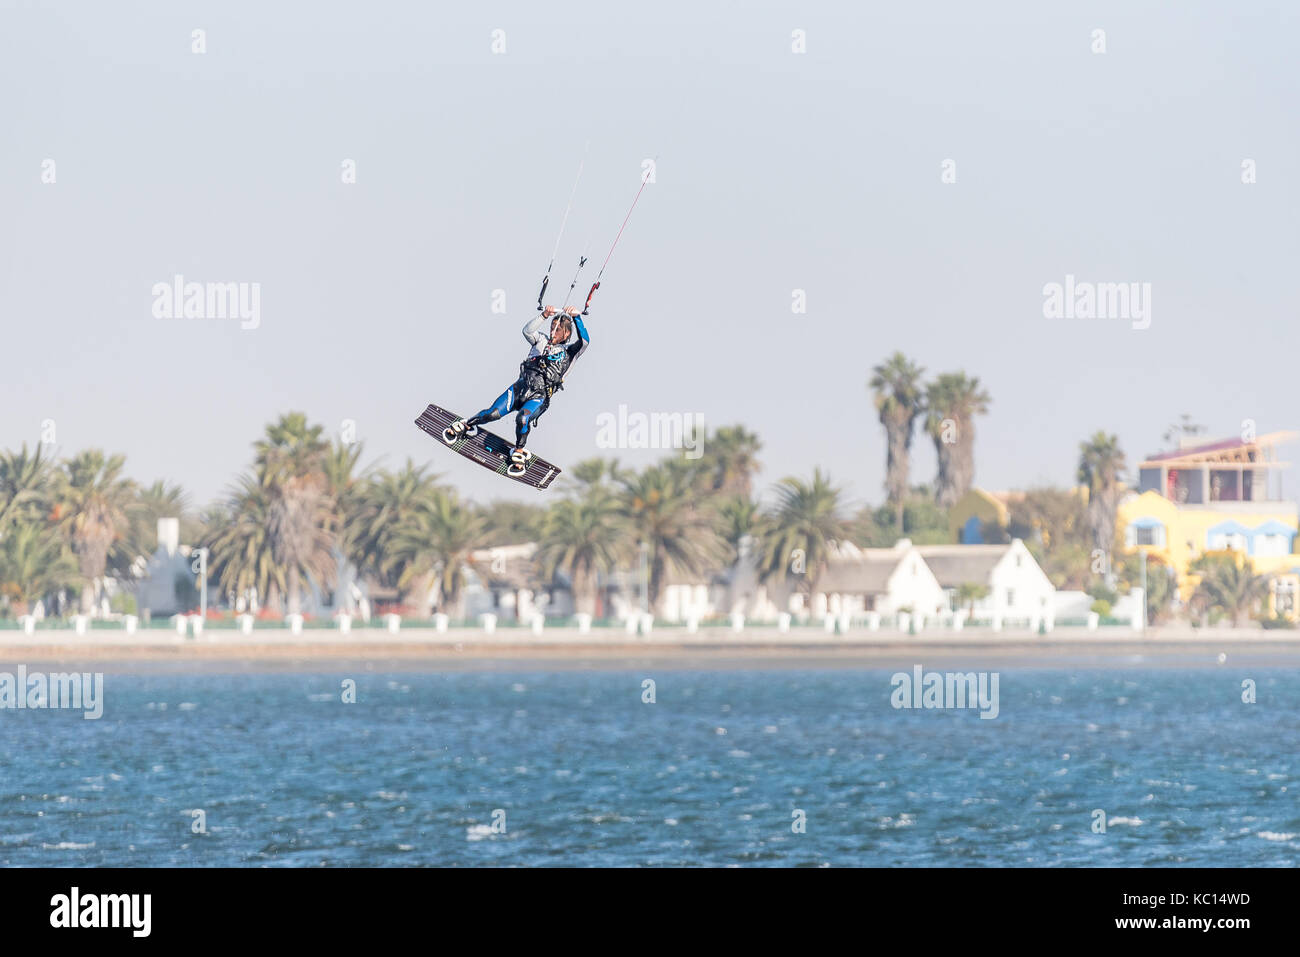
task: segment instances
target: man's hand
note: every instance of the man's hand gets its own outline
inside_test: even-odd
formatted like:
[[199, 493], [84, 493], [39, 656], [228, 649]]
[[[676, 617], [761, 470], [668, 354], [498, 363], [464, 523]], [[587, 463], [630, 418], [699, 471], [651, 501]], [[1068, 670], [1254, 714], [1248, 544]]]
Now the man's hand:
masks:
[[580, 307], [574, 306], [570, 306], [565, 309], [565, 314], [571, 317], [578, 315], [581, 312]]

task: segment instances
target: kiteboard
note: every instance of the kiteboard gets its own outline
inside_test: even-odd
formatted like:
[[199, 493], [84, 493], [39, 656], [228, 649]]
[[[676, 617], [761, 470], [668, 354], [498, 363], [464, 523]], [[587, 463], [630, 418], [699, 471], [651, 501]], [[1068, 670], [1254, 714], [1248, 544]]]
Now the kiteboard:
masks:
[[450, 430], [451, 424], [462, 417], [431, 403], [414, 422], [420, 429], [463, 457], [512, 480], [539, 489], [547, 489], [562, 470], [536, 455], [531, 456], [523, 473], [516, 476], [508, 471], [513, 444], [479, 426], [470, 433], [455, 433]]

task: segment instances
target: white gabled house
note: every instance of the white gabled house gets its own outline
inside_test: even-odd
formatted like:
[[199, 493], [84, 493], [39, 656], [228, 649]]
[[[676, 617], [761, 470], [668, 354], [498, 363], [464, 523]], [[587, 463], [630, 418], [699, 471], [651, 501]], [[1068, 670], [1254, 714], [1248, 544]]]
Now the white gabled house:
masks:
[[920, 546], [916, 550], [932, 570], [948, 597], [947, 607], [955, 613], [964, 610], [968, 604], [957, 597], [963, 584], [982, 585], [988, 589], [988, 596], [973, 602], [972, 618], [992, 621], [996, 628], [1004, 623], [1044, 624], [1048, 629], [1054, 625], [1057, 590], [1020, 539], [1014, 539], [1008, 544], [986, 545], [961, 544]]
[[818, 582], [811, 609], [813, 617], [856, 615], [875, 612], [888, 617], [907, 611], [923, 620], [933, 620], [948, 609], [947, 597], [941, 585], [917, 548], [907, 539], [902, 539], [891, 548], [860, 548], [848, 542], [841, 542], [833, 547], [828, 567]]

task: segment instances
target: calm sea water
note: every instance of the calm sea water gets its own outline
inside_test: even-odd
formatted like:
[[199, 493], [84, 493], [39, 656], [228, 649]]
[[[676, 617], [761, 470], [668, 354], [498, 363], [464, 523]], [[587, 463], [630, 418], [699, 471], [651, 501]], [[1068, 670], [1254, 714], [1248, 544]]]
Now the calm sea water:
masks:
[[[339, 675], [107, 675], [105, 716], [94, 722], [68, 712], [0, 711], [0, 865], [317, 866], [390, 865], [1030, 865], [1290, 866], [1300, 854], [1300, 671], [1256, 669], [1252, 674], [1218, 670], [1001, 671], [999, 718], [982, 721], [974, 711], [905, 711], [890, 707], [890, 671], [488, 673], [359, 675], [356, 704], [341, 704]], [[1241, 678], [1257, 681], [1259, 703], [1241, 703]], [[642, 680], [654, 678], [656, 703], [642, 703]], [[1106, 813], [1107, 833], [1092, 832], [1094, 808]], [[194, 809], [204, 810], [207, 834], [193, 834]], [[792, 831], [796, 811], [804, 812], [806, 832]]]

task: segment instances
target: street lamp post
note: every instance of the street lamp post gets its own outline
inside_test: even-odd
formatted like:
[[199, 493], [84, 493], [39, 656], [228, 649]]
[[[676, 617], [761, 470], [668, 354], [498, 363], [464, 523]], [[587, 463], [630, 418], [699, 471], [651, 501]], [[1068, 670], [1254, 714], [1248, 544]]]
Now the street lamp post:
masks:
[[1147, 629], [1147, 609], [1148, 605], [1147, 594], [1147, 554], [1145, 550], [1141, 550], [1140, 553], [1142, 602], [1141, 607], [1142, 638], [1145, 638]]

